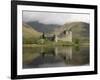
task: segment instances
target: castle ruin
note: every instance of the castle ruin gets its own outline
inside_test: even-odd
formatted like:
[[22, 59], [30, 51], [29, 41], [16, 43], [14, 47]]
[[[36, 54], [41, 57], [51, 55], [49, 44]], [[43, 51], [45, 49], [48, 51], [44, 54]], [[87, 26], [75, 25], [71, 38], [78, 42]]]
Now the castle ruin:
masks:
[[65, 41], [72, 42], [72, 31], [70, 30], [64, 30], [64, 31], [57, 35], [54, 34], [53, 36], [48, 36], [43, 33], [43, 39], [44, 37], [48, 39], [56, 42], [61, 41]]

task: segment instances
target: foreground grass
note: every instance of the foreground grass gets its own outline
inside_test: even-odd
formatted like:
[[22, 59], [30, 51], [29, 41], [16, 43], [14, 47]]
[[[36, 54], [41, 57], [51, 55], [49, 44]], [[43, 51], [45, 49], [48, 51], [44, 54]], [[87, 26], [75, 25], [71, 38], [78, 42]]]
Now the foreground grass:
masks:
[[63, 46], [89, 46], [89, 43], [80, 43], [78, 44], [65, 42], [61, 43], [61, 42], [56, 43], [54, 42], [55, 43], [51, 43], [39, 44], [23, 44], [23, 47], [50, 47]]
[[28, 44], [24, 44], [24, 46], [29, 47], [40, 47], [53, 46], [72, 46], [74, 44], [71, 42], [63, 42], [65, 41], [61, 42], [63, 41], [54, 42], [50, 41], [45, 41], [47, 42], [39, 43]]

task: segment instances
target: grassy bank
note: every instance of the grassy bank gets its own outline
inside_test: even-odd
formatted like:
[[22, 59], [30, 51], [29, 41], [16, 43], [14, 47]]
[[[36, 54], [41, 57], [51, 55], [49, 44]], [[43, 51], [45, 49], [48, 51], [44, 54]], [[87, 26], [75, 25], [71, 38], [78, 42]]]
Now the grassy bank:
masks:
[[24, 47], [45, 47], [49, 46], [47, 47], [51, 46], [49, 47], [58, 46], [72, 46], [74, 44], [70, 43], [67, 43], [63, 42], [65, 43], [58, 42], [60, 43], [56, 42], [58, 43], [52, 42], [48, 43], [42, 44], [23, 44]]
[[89, 43], [81, 43], [77, 44], [69, 42], [60, 42], [54, 43], [56, 42], [50, 42], [52, 43], [39, 44], [23, 44], [23, 47], [50, 47], [63, 46], [89, 46]]

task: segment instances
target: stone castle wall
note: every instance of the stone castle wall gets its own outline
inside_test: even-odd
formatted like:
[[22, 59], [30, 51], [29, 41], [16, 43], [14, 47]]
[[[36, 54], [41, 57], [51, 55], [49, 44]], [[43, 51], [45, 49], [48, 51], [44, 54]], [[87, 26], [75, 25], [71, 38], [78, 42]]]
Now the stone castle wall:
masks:
[[55, 40], [57, 42], [59, 40], [64, 41], [72, 42], [72, 32], [70, 31], [68, 31], [64, 37], [59, 37], [55, 38], [58, 40]]

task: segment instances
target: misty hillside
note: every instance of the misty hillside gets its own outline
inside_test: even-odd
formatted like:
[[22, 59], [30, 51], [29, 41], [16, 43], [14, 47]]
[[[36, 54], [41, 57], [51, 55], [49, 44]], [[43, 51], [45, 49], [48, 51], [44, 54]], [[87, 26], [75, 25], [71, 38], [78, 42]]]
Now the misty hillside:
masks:
[[34, 29], [40, 32], [43, 32], [48, 33], [52, 31], [56, 28], [57, 28], [61, 27], [59, 25], [51, 24], [46, 24], [40, 23], [36, 21], [32, 22], [27, 22], [28, 26], [29, 25]]

